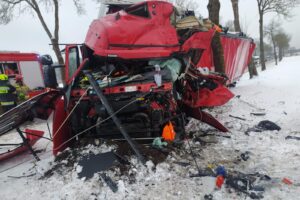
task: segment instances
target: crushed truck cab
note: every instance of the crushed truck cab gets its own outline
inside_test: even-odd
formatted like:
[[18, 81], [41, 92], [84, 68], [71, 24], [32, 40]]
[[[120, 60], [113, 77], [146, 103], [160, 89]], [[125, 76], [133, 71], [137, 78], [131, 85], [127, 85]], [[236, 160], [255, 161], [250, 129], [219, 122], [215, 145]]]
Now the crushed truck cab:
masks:
[[[164, 1], [146, 1], [119, 9], [109, 10], [108, 14], [102, 18], [94, 20], [90, 26], [84, 44], [79, 46], [75, 45], [69, 45], [65, 47], [65, 65], [61, 66], [65, 71], [64, 81], [65, 85], [63, 90], [52, 91], [49, 95], [45, 94], [40, 100], [45, 106], [38, 104], [29, 107], [35, 112], [29, 112], [37, 117], [41, 115], [45, 118], [50, 115], [50, 110], [54, 111], [53, 126], [53, 153], [56, 154], [74, 143], [75, 138], [118, 138], [123, 137], [131, 144], [131, 138], [143, 138], [164, 137], [163, 132], [167, 129], [172, 135], [166, 139], [181, 140], [185, 135], [185, 126], [191, 118], [200, 120], [224, 132], [229, 131], [212, 116], [204, 111], [203, 108], [225, 105], [234, 96], [226, 86], [227, 76], [203, 70], [199, 64], [204, 55], [211, 50], [211, 40], [215, 33], [214, 28], [206, 29], [196, 17], [179, 14], [172, 4]], [[187, 16], [193, 23], [184, 24]], [[138, 156], [138, 151], [132, 146]], [[243, 57], [248, 60], [248, 55]]]

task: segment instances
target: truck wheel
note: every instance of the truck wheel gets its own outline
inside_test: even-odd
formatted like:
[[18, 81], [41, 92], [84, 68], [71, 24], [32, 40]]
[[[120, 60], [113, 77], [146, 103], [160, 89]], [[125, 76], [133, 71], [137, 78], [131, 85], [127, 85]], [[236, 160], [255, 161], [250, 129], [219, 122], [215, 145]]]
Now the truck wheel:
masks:
[[44, 66], [43, 67], [44, 79], [45, 87], [53, 88], [57, 88], [57, 82], [55, 70], [51, 65], [46, 65]]

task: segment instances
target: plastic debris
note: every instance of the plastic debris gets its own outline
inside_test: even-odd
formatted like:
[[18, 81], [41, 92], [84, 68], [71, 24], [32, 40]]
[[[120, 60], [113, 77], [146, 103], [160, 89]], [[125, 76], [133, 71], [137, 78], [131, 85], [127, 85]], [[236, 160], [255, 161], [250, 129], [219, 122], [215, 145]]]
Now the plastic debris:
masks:
[[268, 120], [263, 120], [265, 121], [258, 122], [260, 123], [256, 126], [262, 130], [268, 130], [272, 131], [277, 130], [277, 131], [281, 130], [281, 127], [280, 127], [276, 124], [275, 123]]
[[224, 177], [222, 175], [218, 175], [216, 179], [216, 186], [218, 189], [222, 189], [221, 188], [224, 183]]
[[163, 136], [164, 140], [169, 141], [174, 141], [176, 134], [173, 126], [171, 122], [168, 122], [163, 129], [162, 138]]
[[118, 185], [108, 176], [104, 173], [101, 173], [100, 176], [102, 179], [113, 192], [116, 193], [118, 190]]
[[292, 185], [293, 183], [290, 179], [286, 178], [284, 178], [283, 177], [282, 182], [288, 185]]
[[169, 144], [166, 143], [168, 142], [162, 142], [161, 138], [159, 137], [158, 137], [154, 139], [152, 143], [152, 147], [156, 148], [161, 149]]
[[240, 156], [244, 162], [245, 161], [246, 161], [251, 157], [249, 156], [250, 152], [246, 151], [246, 152], [241, 154]]
[[290, 139], [295, 140], [300, 140], [300, 137], [294, 136], [288, 136], [284, 139], [288, 140], [292, 140]]
[[206, 195], [208, 194], [204, 195], [204, 200], [213, 200], [213, 195], [212, 194]]
[[222, 175], [220, 176], [226, 177], [227, 173], [225, 167], [223, 166], [218, 166], [215, 171], [217, 176]]
[[248, 128], [248, 130], [244, 133], [247, 135], [249, 135], [249, 132], [258, 132], [269, 131], [273, 131], [277, 130], [277, 131], [281, 130], [281, 127], [280, 127], [276, 124], [275, 123], [268, 120], [263, 120], [265, 121], [258, 122], [260, 123], [252, 128]]

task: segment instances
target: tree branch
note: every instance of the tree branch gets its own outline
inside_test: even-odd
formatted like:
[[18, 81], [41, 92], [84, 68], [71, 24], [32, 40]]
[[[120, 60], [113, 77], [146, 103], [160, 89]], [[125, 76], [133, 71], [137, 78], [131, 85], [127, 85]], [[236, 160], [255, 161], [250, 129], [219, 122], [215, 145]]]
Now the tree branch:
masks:
[[[31, 4], [28, 5], [31, 5], [32, 3], [33, 7], [32, 7], [33, 9], [36, 13], [43, 27], [51, 41], [52, 37], [52, 35], [42, 15], [38, 4], [36, 1], [37, 0], [31, 0]], [[26, 0], [28, 1], [30, 0]]]
[[54, 35], [54, 39], [57, 41], [59, 41], [59, 7], [58, 2], [57, 0], [53, 0], [54, 6], [54, 10], [55, 24]]

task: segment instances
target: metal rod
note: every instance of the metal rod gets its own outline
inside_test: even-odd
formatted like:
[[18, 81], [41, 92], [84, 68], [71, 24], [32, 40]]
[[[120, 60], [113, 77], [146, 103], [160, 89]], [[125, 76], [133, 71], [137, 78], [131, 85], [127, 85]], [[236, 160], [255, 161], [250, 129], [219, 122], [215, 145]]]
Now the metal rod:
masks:
[[16, 129], [23, 141], [23, 144], [26, 145], [34, 157], [37, 161], [40, 161], [39, 157], [37, 155], [34, 150], [33, 150], [31, 146], [28, 142], [28, 141], [25, 137], [22, 132], [19, 128], [16, 128]]
[[52, 137], [52, 133], [51, 133], [48, 121], [47, 122], [47, 126], [49, 134], [50, 139], [52, 140], [53, 138]]
[[102, 92], [99, 86], [91, 73], [87, 71], [84, 71], [84, 73], [87, 77], [91, 85], [95, 91], [97, 95], [103, 104], [107, 111], [109, 115], [111, 115], [114, 122], [120, 131], [131, 147], [137, 156], [139, 160], [143, 163], [145, 163], [145, 159], [144, 158], [137, 148], [133, 142], [133, 141], [126, 131], [122, 125], [120, 121], [114, 114], [114, 112], [109, 103], [107, 99]]
[[20, 143], [16, 144], [0, 144], [0, 146], [22, 146], [23, 144], [24, 143]]

